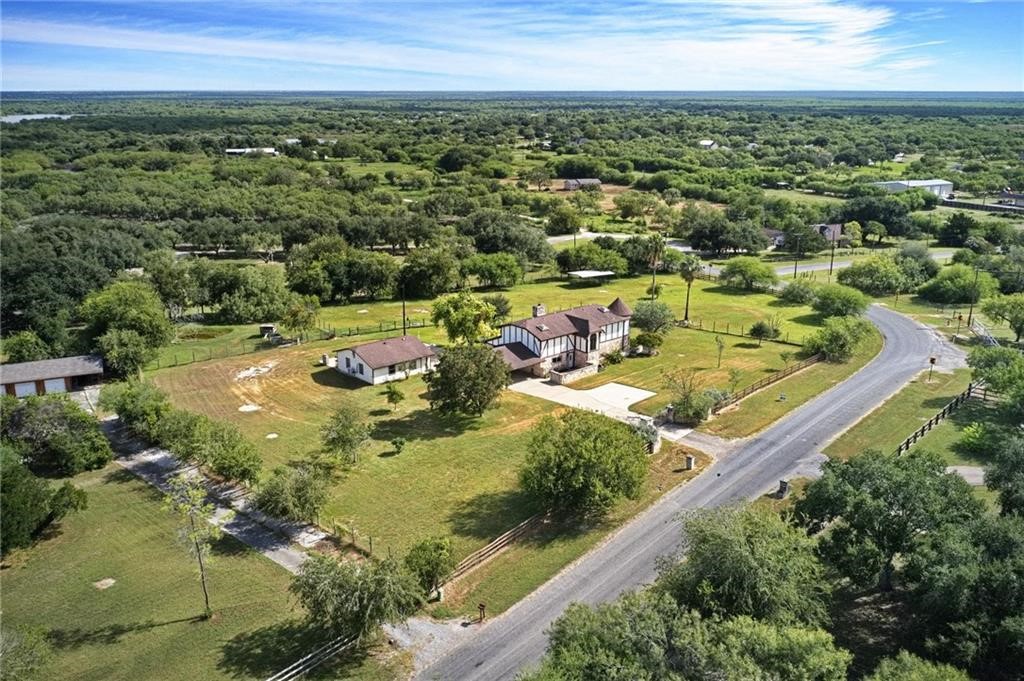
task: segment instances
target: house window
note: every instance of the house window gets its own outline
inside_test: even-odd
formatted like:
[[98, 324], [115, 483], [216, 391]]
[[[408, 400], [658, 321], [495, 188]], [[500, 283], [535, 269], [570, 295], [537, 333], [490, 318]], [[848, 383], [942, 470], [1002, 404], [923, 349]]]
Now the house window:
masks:
[[362, 363], [360, 363], [362, 362], [358, 363], [358, 372], [360, 375], [364, 374], [364, 367]]
[[390, 365], [388, 368], [388, 374], [392, 374], [396, 373], [396, 366], [398, 365]]
[[350, 370], [351, 366], [351, 358], [349, 357], [345, 357], [345, 368]]
[[591, 334], [590, 338], [589, 347], [590, 351], [595, 351], [597, 348], [598, 339], [597, 334]]

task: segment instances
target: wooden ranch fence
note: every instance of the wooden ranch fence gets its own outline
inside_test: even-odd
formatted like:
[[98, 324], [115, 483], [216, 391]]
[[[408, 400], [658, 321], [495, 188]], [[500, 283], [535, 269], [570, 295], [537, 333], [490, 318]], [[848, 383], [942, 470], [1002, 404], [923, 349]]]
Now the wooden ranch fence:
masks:
[[528, 532], [544, 523], [548, 518], [548, 513], [543, 513], [532, 516], [504, 533], [482, 548], [472, 553], [460, 562], [446, 581], [446, 583], [456, 580], [492, 557]]
[[799, 371], [816, 363], [822, 360], [823, 355], [817, 354], [787, 367], [784, 369], [771, 375], [759, 380], [752, 384], [731, 395], [729, 399], [717, 405], [712, 409], [712, 413], [716, 414], [723, 409], [736, 403], [748, 396]]
[[900, 455], [906, 452], [927, 433], [961, 407], [968, 399], [977, 398], [986, 400], [990, 397], [987, 387], [978, 384], [970, 383], [966, 389], [958, 395], [899, 445], [894, 453]]

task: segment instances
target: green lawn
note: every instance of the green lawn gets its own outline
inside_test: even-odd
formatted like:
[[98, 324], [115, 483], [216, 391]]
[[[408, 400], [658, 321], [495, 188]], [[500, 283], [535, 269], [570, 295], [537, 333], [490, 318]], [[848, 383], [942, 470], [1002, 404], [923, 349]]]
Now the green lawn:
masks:
[[842, 203], [843, 199], [836, 197], [822, 195], [791, 189], [764, 189], [765, 196], [769, 198], [785, 198], [798, 203], [821, 204], [829, 204], [836, 205]]
[[[691, 296], [691, 317], [695, 325], [732, 324], [730, 328], [744, 327], [774, 314], [783, 314], [783, 330], [796, 342], [817, 322], [805, 317], [807, 308], [781, 307], [773, 295], [727, 289], [709, 281], [696, 281]], [[511, 320], [528, 317], [534, 304], [543, 303], [552, 311], [593, 303], [608, 304], [617, 296], [632, 306], [645, 295], [651, 280], [646, 276], [614, 279], [598, 284], [584, 284], [549, 276], [505, 290], [476, 292], [480, 295], [495, 292], [505, 295], [512, 304]], [[319, 327], [337, 332], [338, 340], [315, 347], [341, 347], [401, 332], [402, 302], [391, 300], [327, 306], [321, 309]], [[227, 326], [205, 325], [184, 327], [181, 338], [160, 351], [159, 359], [146, 367], [151, 370], [190, 362], [194, 353], [197, 360], [237, 356], [259, 341], [257, 323]], [[429, 323], [432, 300], [408, 300], [405, 313], [410, 319], [428, 324], [426, 328], [412, 329], [414, 333], [429, 342], [444, 342], [444, 334]], [[678, 276], [664, 275], [657, 279], [664, 287], [660, 300], [669, 304], [678, 319], [682, 317], [686, 285]], [[250, 356], [253, 362], [267, 361], [278, 349]], [[348, 337], [349, 331], [360, 335]]]
[[694, 329], [675, 328], [665, 335], [665, 341], [657, 356], [649, 357], [626, 358], [622, 363], [608, 366], [598, 374], [573, 383], [572, 388], [590, 388], [614, 381], [656, 392], [655, 396], [631, 406], [634, 411], [654, 416], [673, 400], [673, 396], [666, 383], [667, 376], [691, 368], [699, 369], [698, 380], [705, 387], [727, 388], [730, 380], [729, 371], [734, 368], [741, 372], [736, 387], [743, 387], [786, 367], [780, 354], [789, 353], [794, 356], [801, 348], [783, 344], [766, 342], [759, 346], [756, 340], [720, 335], [726, 345], [723, 354], [721, 367], [717, 367], [717, 354], [716, 335]]
[[832, 458], [846, 459], [868, 449], [878, 449], [887, 453], [894, 450], [908, 436], [965, 389], [970, 381], [970, 370], [960, 369], [948, 374], [934, 373], [929, 383], [927, 372], [924, 372], [853, 427], [826, 447], [824, 453]]
[[973, 423], [980, 422], [1011, 426], [1015, 425], [1004, 421], [992, 402], [983, 402], [979, 400], [971, 400], [966, 403], [950, 417], [928, 432], [914, 447], [937, 452], [951, 465], [982, 466], [987, 465], [988, 457], [969, 453], [957, 446], [962, 436], [964, 428]]
[[[502, 395], [499, 406], [478, 419], [445, 419], [430, 411], [421, 377], [395, 383], [407, 397], [395, 411], [387, 404], [381, 387], [367, 385], [317, 364], [320, 354], [348, 344], [326, 342], [158, 371], [152, 376], [178, 406], [236, 424], [259, 449], [268, 470], [297, 459], [319, 447], [319, 429], [342, 403], [356, 405], [373, 427], [371, 440], [362, 450], [360, 462], [333, 483], [331, 497], [320, 521], [329, 529], [335, 520], [357, 531], [365, 548], [372, 536], [375, 550], [404, 552], [413, 542], [439, 532], [452, 533], [460, 556], [468, 554], [533, 512], [516, 490], [516, 471], [523, 458], [530, 424], [550, 409], [551, 404], [509, 391]], [[239, 380], [236, 374], [252, 366], [265, 366], [270, 370], [260, 377]], [[402, 436], [409, 442], [400, 456], [393, 456], [391, 440]], [[259, 405], [260, 411], [239, 412], [239, 406]]]
[[[560, 570], [595, 546], [622, 524], [648, 506], [670, 489], [697, 475], [711, 460], [706, 454], [680, 446], [665, 446], [651, 459], [651, 468], [640, 497], [636, 500], [625, 500], [619, 503], [600, 521], [576, 525], [555, 523], [517, 542], [498, 556], [446, 588], [445, 606], [456, 612], [471, 616], [476, 613], [478, 602], [486, 603], [488, 613], [498, 613], [510, 607], [540, 586]], [[682, 462], [686, 453], [696, 456], [696, 468], [691, 471], [683, 471]]]
[[[699, 430], [728, 438], [746, 437], [755, 434], [831, 387], [843, 381], [869, 362], [881, 350], [883, 342], [881, 334], [873, 328], [871, 335], [862, 343], [849, 362], [840, 364], [821, 362], [804, 369], [724, 410], [718, 415], [700, 426]], [[779, 398], [784, 394], [785, 400]]]
[[[51, 536], [7, 558], [0, 577], [3, 593], [4, 628], [44, 630], [53, 648], [52, 661], [38, 678], [77, 680], [263, 679], [283, 668], [315, 646], [317, 637], [301, 625], [301, 611], [296, 610], [286, 590], [291, 578], [286, 571], [227, 536], [216, 545], [209, 575], [214, 618], [208, 622], [195, 619], [202, 611], [202, 597], [194, 561], [178, 543], [176, 522], [161, 506], [161, 494], [114, 464], [103, 470], [79, 475], [74, 482], [88, 492], [88, 508], [65, 519]], [[400, 660], [380, 662], [374, 656], [345, 661], [324, 673], [322, 678], [390, 679], [399, 675]], [[107, 578], [116, 581], [103, 590], [94, 584]]]

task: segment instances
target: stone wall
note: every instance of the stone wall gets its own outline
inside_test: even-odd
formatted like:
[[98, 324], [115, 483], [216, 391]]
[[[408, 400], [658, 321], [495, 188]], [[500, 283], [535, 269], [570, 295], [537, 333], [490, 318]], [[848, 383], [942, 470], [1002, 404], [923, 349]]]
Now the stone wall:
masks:
[[590, 363], [565, 372], [557, 371], [551, 371], [549, 377], [550, 381], [556, 384], [563, 385], [568, 384], [588, 376], [596, 374], [599, 369], [599, 365], [595, 363]]

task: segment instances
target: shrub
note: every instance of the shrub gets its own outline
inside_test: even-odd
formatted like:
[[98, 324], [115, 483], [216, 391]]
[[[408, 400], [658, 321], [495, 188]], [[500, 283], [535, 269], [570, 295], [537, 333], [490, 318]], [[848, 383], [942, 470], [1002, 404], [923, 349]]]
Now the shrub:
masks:
[[809, 281], [805, 279], [798, 279], [789, 283], [780, 293], [778, 297], [783, 302], [789, 305], [809, 305], [815, 300], [815, 286]]
[[102, 433], [98, 421], [75, 403], [63, 396], [39, 396], [21, 400], [5, 399], [2, 411], [2, 436], [18, 444], [23, 460], [34, 472], [46, 474], [74, 475], [83, 471], [101, 468], [113, 459], [109, 443]]
[[602, 364], [611, 365], [616, 365], [621, 363], [624, 359], [623, 353], [617, 349], [605, 354], [602, 358]]
[[315, 519], [326, 502], [328, 495], [327, 481], [315, 466], [301, 465], [297, 467], [280, 467], [274, 470], [270, 477], [261, 485], [256, 496], [257, 505], [264, 511], [273, 515], [299, 521], [311, 521]]
[[455, 568], [457, 563], [452, 542], [449, 537], [436, 536], [420, 541], [413, 545], [404, 559], [405, 568], [415, 577], [424, 591], [429, 594], [434, 591], [445, 581]]
[[662, 332], [668, 330], [674, 322], [674, 316], [670, 307], [665, 303], [660, 301], [645, 300], [636, 302], [630, 324], [643, 331], [652, 332]]
[[981, 422], [970, 423], [965, 427], [959, 440], [956, 444], [957, 449], [970, 455], [981, 456], [991, 453], [997, 444], [997, 435], [991, 427]]
[[773, 339], [781, 336], [781, 331], [775, 320], [759, 320], [750, 327], [748, 334], [759, 341], [758, 345], [760, 346], [764, 339]]
[[740, 256], [730, 259], [722, 269], [719, 279], [725, 285], [738, 287], [748, 290], [767, 287], [778, 283], [778, 277], [772, 266], [752, 256]]
[[938, 304], [962, 304], [977, 303], [983, 298], [991, 295], [998, 290], [998, 285], [995, 279], [986, 272], [977, 272], [977, 280], [975, 284], [975, 270], [965, 265], [952, 265], [939, 272], [937, 276], [922, 286], [919, 290], [919, 294], [925, 299]]
[[832, 317], [826, 319], [823, 327], [806, 339], [804, 346], [804, 350], [808, 355], [823, 354], [828, 361], [837, 362], [844, 362], [850, 359], [861, 341], [866, 337], [870, 329], [869, 323], [862, 319], [847, 317]]
[[816, 311], [826, 317], [851, 316], [863, 314], [866, 310], [869, 302], [865, 295], [856, 289], [840, 284], [825, 284], [818, 288], [813, 307]]
[[646, 348], [655, 349], [660, 348], [664, 341], [664, 338], [661, 334], [653, 332], [642, 332], [635, 339], [634, 344]]

